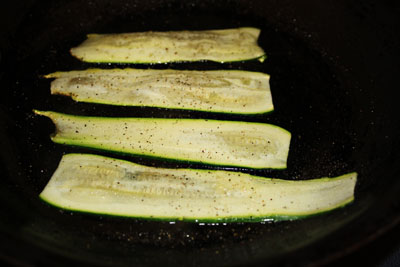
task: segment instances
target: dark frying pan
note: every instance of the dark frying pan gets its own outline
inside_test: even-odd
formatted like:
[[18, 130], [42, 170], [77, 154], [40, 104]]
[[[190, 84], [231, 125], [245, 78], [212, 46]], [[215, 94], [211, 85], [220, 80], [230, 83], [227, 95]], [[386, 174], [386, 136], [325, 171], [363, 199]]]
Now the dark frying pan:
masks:
[[[46, 266], [69, 266], [73, 264], [119, 266], [133, 265], [178, 266], [243, 266], [276, 264], [287, 265], [317, 265], [332, 263], [376, 240], [382, 234], [393, 233], [400, 221], [399, 138], [399, 117], [396, 112], [396, 77], [400, 71], [398, 5], [396, 1], [310, 1], [118, 1], [31, 1], [11, 1], [2, 11], [1, 59], [0, 154], [0, 260], [14, 264]], [[63, 153], [94, 151], [55, 145], [48, 138], [54, 128], [50, 121], [32, 115], [32, 108], [55, 110], [73, 114], [111, 116], [185, 117], [259, 121], [277, 124], [290, 130], [293, 136], [287, 170], [281, 171], [240, 169], [253, 174], [294, 180], [338, 175], [351, 171], [359, 172], [355, 202], [345, 208], [299, 221], [272, 223], [238, 223], [203, 225], [179, 222], [159, 222], [84, 214], [59, 210], [40, 201], [38, 196], [55, 169]], [[210, 62], [157, 65], [150, 66], [124, 65], [118, 67], [197, 69], [245, 69], [271, 73], [271, 86], [276, 110], [273, 114], [253, 116], [227, 115], [145, 108], [122, 108], [99, 105], [76, 103], [65, 97], [49, 96], [49, 82], [39, 76], [54, 71], [96, 67], [109, 68], [114, 66], [85, 64], [71, 57], [68, 50], [82, 41], [87, 33], [224, 28], [252, 25], [263, 29], [259, 42], [269, 56], [265, 63], [243, 62], [222, 65]], [[132, 161], [153, 166], [206, 168], [200, 165], [166, 163], [139, 157], [124, 157]]]

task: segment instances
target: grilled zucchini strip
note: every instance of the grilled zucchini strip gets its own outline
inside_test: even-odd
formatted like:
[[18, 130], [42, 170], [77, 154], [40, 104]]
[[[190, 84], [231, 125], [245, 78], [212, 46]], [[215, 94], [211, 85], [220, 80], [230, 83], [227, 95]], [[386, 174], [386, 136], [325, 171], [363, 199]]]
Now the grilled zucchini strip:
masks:
[[107, 157], [85, 154], [66, 154], [63, 158], [48, 184], [40, 195], [42, 199], [51, 204], [66, 209], [92, 213], [164, 220], [178, 220], [211, 222], [216, 221], [254, 221], [295, 219], [332, 210], [345, 205], [353, 200], [357, 174], [351, 173], [335, 178], [323, 178], [311, 180], [292, 181], [259, 177], [238, 172], [185, 169], [172, 169], [149, 167]]
[[70, 50], [72, 55], [81, 60], [87, 62], [110, 63], [158, 63], [192, 61], [203, 61], [205, 60], [223, 63], [224, 62], [241, 61], [255, 59], [262, 61], [265, 59], [265, 54], [262, 48], [257, 45], [257, 41], [260, 33], [260, 29], [248, 27], [241, 28], [216, 30], [192, 31], [143, 32], [111, 34], [88, 34], [86, 40], [78, 46]]
[[234, 166], [253, 168], [286, 168], [291, 135], [289, 132], [277, 126], [269, 124], [233, 121], [222, 121], [202, 119], [129, 118], [89, 117], [61, 114], [63, 113], [34, 111], [38, 114], [49, 117], [56, 124], [56, 133], [52, 136], [52, 140], [57, 143], [80, 146], [123, 153], [149, 156], [167, 159], [196, 162], [215, 165]]
[[216, 71], [195, 71], [138, 69], [90, 69], [82, 71], [56, 72], [45, 76], [47, 78], [56, 78], [51, 84], [51, 93], [69, 96], [77, 101], [125, 106], [144, 106], [205, 111], [212, 112], [249, 114], [269, 112], [273, 110], [273, 106], [269, 83], [269, 75], [257, 72], [224, 70]]

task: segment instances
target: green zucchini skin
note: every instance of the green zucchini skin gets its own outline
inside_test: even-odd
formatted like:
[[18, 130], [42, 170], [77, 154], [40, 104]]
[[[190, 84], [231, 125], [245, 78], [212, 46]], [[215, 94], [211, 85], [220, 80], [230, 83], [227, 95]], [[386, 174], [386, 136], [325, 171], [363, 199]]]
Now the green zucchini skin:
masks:
[[195, 222], [240, 222], [247, 221], [251, 222], [264, 221], [294, 220], [326, 212], [341, 207], [353, 201], [357, 177], [357, 173], [350, 173], [334, 178], [322, 178], [310, 180], [292, 181], [253, 176], [245, 173], [224, 171], [187, 169], [169, 169], [144, 166], [121, 160], [96, 155], [84, 154], [68, 154], [63, 156], [59, 166], [40, 195], [41, 199], [54, 206], [69, 210], [90, 213], [166, 221], [174, 221], [179, 220]]
[[264, 73], [233, 70], [196, 71], [165, 69], [166, 70], [138, 69], [125, 68], [127, 69], [89, 69], [81, 71], [57, 72], [43, 76], [47, 78], [55, 78], [51, 84], [51, 93], [69, 96], [77, 101], [124, 106], [143, 106], [178, 109], [195, 110], [209, 112], [246, 114], [254, 114], [265, 113], [273, 111], [273, 105], [269, 82], [270, 76]]
[[110, 64], [108, 63], [115, 64], [143, 64], [152, 65], [156, 64], [177, 63], [182, 63], [199, 62], [204, 63], [211, 62], [222, 63], [220, 64], [229, 63], [244, 62], [253, 61], [257, 61], [261, 63], [263, 63], [268, 57], [269, 56], [265, 55], [257, 57], [245, 59], [234, 60], [226, 61], [204, 60], [181, 60], [159, 61], [155, 62], [150, 60], [144, 61], [138, 61], [126, 62], [122, 60], [118, 61], [104, 60], [91, 60], [93, 61], [85, 60], [77, 56], [73, 55], [75, 57], [80, 60], [88, 63], [101, 64]]
[[257, 41], [260, 33], [260, 29], [249, 27], [244, 27], [240, 28], [217, 30], [193, 31], [144, 32], [113, 34], [89, 34], [84, 42], [77, 47], [70, 49], [71, 54], [80, 60], [87, 62], [98, 63], [156, 63], [179, 62], [208, 61], [212, 61], [221, 63], [228, 62], [243, 61], [257, 59], [261, 62], [266, 58], [265, 53], [262, 48], [257, 45]]
[[149, 118], [109, 118], [76, 116], [53, 112], [33, 111], [37, 114], [49, 117], [56, 124], [56, 133], [51, 137], [54, 142], [62, 144], [86, 147], [126, 154], [141, 155], [180, 161], [193, 162], [204, 164], [262, 169], [267, 168], [281, 169], [286, 168], [291, 136], [290, 132], [274, 125], [258, 123], [196, 119], [171, 119]]

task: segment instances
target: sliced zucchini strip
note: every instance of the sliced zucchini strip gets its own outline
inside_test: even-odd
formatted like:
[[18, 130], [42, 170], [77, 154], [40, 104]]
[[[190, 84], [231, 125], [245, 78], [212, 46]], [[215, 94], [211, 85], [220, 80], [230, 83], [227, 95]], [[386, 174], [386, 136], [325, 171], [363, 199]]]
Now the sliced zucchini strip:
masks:
[[76, 116], [47, 111], [34, 111], [38, 114], [49, 117], [56, 124], [56, 133], [52, 136], [52, 140], [57, 143], [87, 147], [124, 153], [150, 156], [177, 160], [197, 162], [216, 165], [237, 166], [253, 168], [285, 168], [289, 149], [291, 134], [287, 131], [277, 126], [269, 124], [232, 121], [223, 121], [200, 119], [127, 118], [93, 117]]
[[257, 41], [261, 30], [256, 28], [244, 27], [242, 28], [215, 30], [193, 31], [142, 32], [113, 34], [88, 34], [86, 40], [77, 47], [70, 49], [71, 54], [80, 60], [88, 62], [113, 63], [157, 63], [190, 61], [201, 61], [206, 60], [220, 62], [228, 62], [254, 59], [265, 60], [265, 54], [262, 48], [257, 45]]
[[311, 180], [292, 181], [259, 177], [239, 172], [201, 170], [189, 169], [172, 169], [149, 167], [125, 161], [89, 154], [66, 154], [63, 158], [48, 184], [40, 195], [43, 200], [51, 204], [65, 209], [93, 213], [164, 220], [213, 221], [242, 221], [283, 220], [294, 219], [328, 211], [345, 205], [353, 200], [357, 174], [351, 173], [335, 178], [323, 178]]
[[216, 71], [195, 71], [138, 69], [89, 69], [84, 71], [55, 72], [45, 76], [47, 78], [56, 78], [51, 84], [51, 93], [70, 96], [76, 101], [127, 106], [147, 106], [180, 109], [196, 110], [214, 112], [250, 114], [269, 112], [273, 110], [273, 106], [269, 83], [269, 75], [257, 72], [224, 70]]

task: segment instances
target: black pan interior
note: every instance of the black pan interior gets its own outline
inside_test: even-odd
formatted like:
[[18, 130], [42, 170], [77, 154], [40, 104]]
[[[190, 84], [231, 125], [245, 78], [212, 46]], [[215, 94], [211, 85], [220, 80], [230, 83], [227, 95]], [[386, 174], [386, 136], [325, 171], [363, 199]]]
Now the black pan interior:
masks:
[[[350, 251], [380, 227], [389, 228], [387, 220], [398, 221], [399, 183], [396, 179], [398, 174], [399, 120], [393, 111], [395, 106], [390, 85], [391, 73], [382, 74], [391, 62], [383, 61], [395, 47], [392, 43], [381, 43], [366, 34], [364, 15], [371, 11], [366, 3], [361, 9], [350, 3], [324, 6], [311, 2], [319, 13], [315, 14], [306, 6], [257, 1], [131, 1], [39, 1], [32, 4], [14, 32], [9, 35], [2, 49], [1, 73], [3, 97], [0, 105], [1, 165], [0, 211], [5, 215], [1, 221], [1, 233], [11, 243], [4, 247], [4, 257], [22, 262], [33, 262], [46, 266], [61, 261], [66, 265], [76, 261], [87, 264], [121, 266], [129, 264], [146, 265], [183, 265], [190, 266], [215, 265], [253, 265], [263, 263], [297, 263], [330, 261]], [[199, 118], [266, 122], [279, 125], [292, 132], [292, 140], [287, 171], [240, 169], [236, 170], [263, 176], [297, 180], [339, 175], [351, 171], [359, 172], [355, 202], [345, 208], [303, 220], [286, 222], [200, 224], [179, 222], [160, 222], [85, 214], [59, 210], [40, 201], [38, 195], [54, 172], [62, 155], [69, 152], [88, 152], [125, 159], [150, 166], [210, 168], [199, 164], [166, 162], [142, 157], [131, 157], [53, 144], [48, 137], [55, 130], [50, 120], [32, 115], [32, 108], [82, 115]], [[49, 95], [50, 80], [41, 79], [41, 75], [60, 70], [84, 69], [89, 67], [109, 68], [116, 67], [194, 69], [241, 69], [265, 72], [271, 75], [271, 87], [275, 108], [272, 114], [245, 116], [148, 108], [116, 107], [75, 102], [65, 97]], [[269, 56], [263, 64], [255, 61], [220, 64], [208, 62], [153, 65], [89, 64], [80, 62], [69, 54], [69, 49], [84, 40], [86, 33], [102, 33], [159, 30], [196, 30], [237, 27], [252, 26], [261, 28], [262, 32], [259, 42]], [[344, 20], [329, 24], [324, 16], [329, 9], [340, 10]], [[364, 59], [364, 54], [374, 49], [383, 54]], [[333, 243], [340, 239], [346, 249], [340, 249]], [[357, 49], [351, 45], [359, 45], [361, 41], [372, 41]], [[385, 36], [393, 37], [391, 28], [386, 28]], [[26, 249], [17, 258], [17, 247]], [[326, 26], [315, 26], [312, 22], [322, 22]], [[327, 30], [338, 35], [328, 37]], [[400, 67], [393, 62], [392, 70]]]

